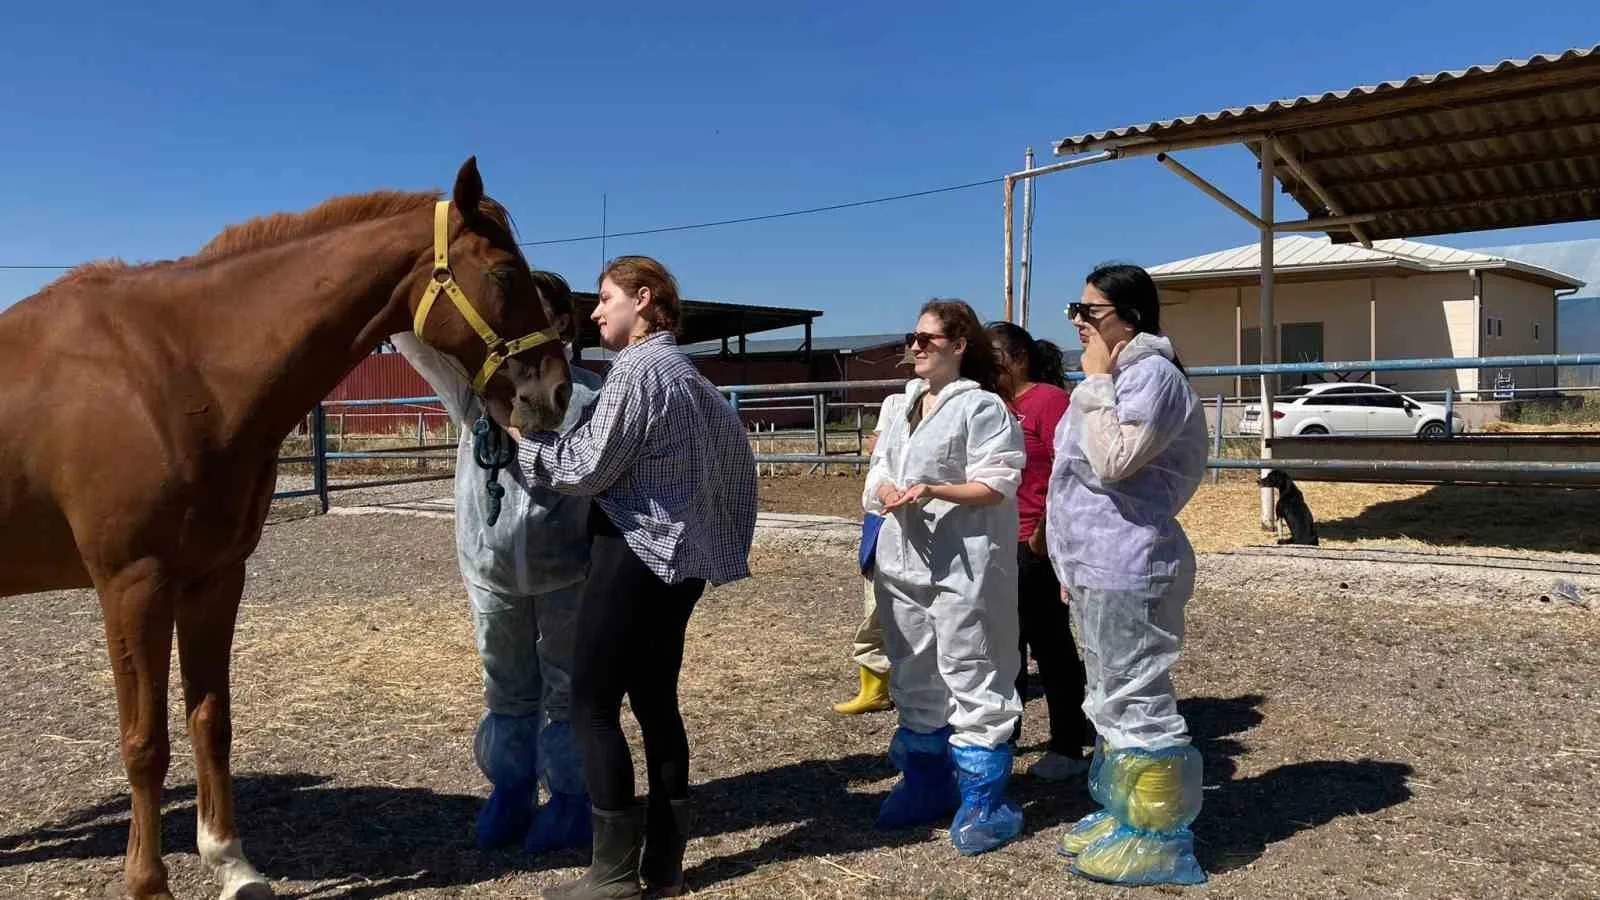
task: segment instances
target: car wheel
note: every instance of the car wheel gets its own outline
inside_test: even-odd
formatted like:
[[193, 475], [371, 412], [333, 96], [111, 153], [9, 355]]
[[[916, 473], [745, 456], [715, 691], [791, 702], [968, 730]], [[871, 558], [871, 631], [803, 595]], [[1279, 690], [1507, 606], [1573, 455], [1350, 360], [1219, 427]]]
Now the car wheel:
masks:
[[1300, 431], [1300, 436], [1324, 436], [1329, 434], [1328, 430], [1324, 427], [1319, 425], [1309, 425]]
[[1419, 430], [1419, 438], [1430, 440], [1442, 439], [1447, 436], [1447, 430], [1443, 423], [1437, 422], [1428, 422]]

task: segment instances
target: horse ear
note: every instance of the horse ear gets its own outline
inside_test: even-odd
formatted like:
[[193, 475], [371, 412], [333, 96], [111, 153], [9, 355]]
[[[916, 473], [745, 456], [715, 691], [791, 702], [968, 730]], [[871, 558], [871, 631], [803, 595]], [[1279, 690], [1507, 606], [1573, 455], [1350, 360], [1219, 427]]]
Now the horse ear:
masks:
[[484, 195], [483, 181], [478, 169], [475, 156], [471, 156], [463, 164], [458, 172], [453, 191], [453, 202], [460, 214], [467, 218], [478, 214]]

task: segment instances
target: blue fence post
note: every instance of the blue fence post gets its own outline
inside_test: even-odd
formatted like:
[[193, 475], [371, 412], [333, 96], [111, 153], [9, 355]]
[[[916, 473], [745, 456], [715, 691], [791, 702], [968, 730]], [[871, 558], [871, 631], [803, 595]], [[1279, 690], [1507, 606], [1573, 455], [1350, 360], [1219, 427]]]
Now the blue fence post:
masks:
[[1446, 438], [1453, 437], [1454, 388], [1447, 386], [1445, 390], [1444, 404], [1445, 408], [1445, 422]]
[[327, 417], [324, 405], [320, 401], [313, 411], [312, 433], [313, 457], [313, 487], [317, 494], [322, 514], [326, 514], [330, 507], [328, 484], [327, 433]]
[[[1223, 451], [1223, 424], [1224, 398], [1223, 394], [1218, 394], [1215, 400], [1216, 412], [1216, 421], [1213, 448], [1213, 458], [1221, 458]], [[1220, 469], [1212, 469], [1212, 483], [1218, 482], [1220, 478]]]

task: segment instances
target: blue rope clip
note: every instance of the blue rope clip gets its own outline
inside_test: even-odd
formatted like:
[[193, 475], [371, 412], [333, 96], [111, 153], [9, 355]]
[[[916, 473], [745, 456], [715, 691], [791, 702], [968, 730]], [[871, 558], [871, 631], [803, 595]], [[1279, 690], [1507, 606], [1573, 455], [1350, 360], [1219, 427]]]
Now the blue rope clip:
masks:
[[482, 416], [473, 424], [473, 457], [476, 464], [487, 471], [486, 486], [488, 501], [486, 512], [486, 522], [490, 527], [495, 524], [501, 510], [505, 489], [498, 481], [498, 471], [510, 465], [515, 456], [515, 449], [509, 435], [486, 416]]

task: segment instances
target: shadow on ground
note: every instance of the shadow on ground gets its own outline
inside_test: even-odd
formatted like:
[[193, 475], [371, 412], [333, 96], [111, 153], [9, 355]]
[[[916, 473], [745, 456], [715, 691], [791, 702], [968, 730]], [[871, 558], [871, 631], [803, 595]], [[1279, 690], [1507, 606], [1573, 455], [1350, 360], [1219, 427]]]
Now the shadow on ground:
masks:
[[1467, 486], [1438, 486], [1414, 498], [1377, 503], [1355, 517], [1317, 522], [1321, 540], [1344, 541], [1413, 539], [1431, 545], [1500, 548], [1509, 550], [1600, 553], [1600, 533], [1589, 524], [1600, 518], [1600, 493], [1592, 491], [1534, 488], [1499, 489]]
[[[417, 788], [329, 786], [329, 778], [303, 773], [237, 777], [236, 791], [246, 826], [246, 846], [260, 869], [272, 878], [332, 883], [308, 892], [285, 895], [303, 900], [367, 900], [411, 890], [460, 886], [491, 880], [512, 871], [581, 865], [585, 861], [576, 852], [535, 860], [516, 852], [480, 854], [468, 840], [482, 798]], [[1283, 766], [1254, 777], [1236, 779], [1234, 759], [1245, 751], [1237, 736], [1262, 722], [1260, 695], [1230, 698], [1192, 698], [1180, 704], [1207, 767], [1205, 809], [1195, 828], [1202, 863], [1213, 874], [1240, 867], [1258, 858], [1268, 845], [1346, 815], [1369, 813], [1407, 801], [1409, 766], [1381, 761], [1311, 761]], [[883, 754], [858, 754], [832, 760], [814, 760], [710, 781], [694, 787], [696, 836], [730, 834], [763, 827], [793, 826], [750, 849], [701, 861], [687, 873], [691, 887], [703, 890], [775, 862], [923, 843], [932, 837], [932, 827], [880, 833], [871, 826], [883, 793], [853, 793], [851, 786], [887, 780], [896, 774]], [[128, 800], [120, 795], [22, 833], [0, 836], [0, 868], [58, 859], [120, 859], [126, 847]], [[1012, 794], [1024, 807], [1028, 833], [1052, 831], [1092, 810], [1082, 784], [1062, 785], [1019, 775]], [[167, 852], [195, 853], [192, 784], [168, 790], [164, 842]]]

